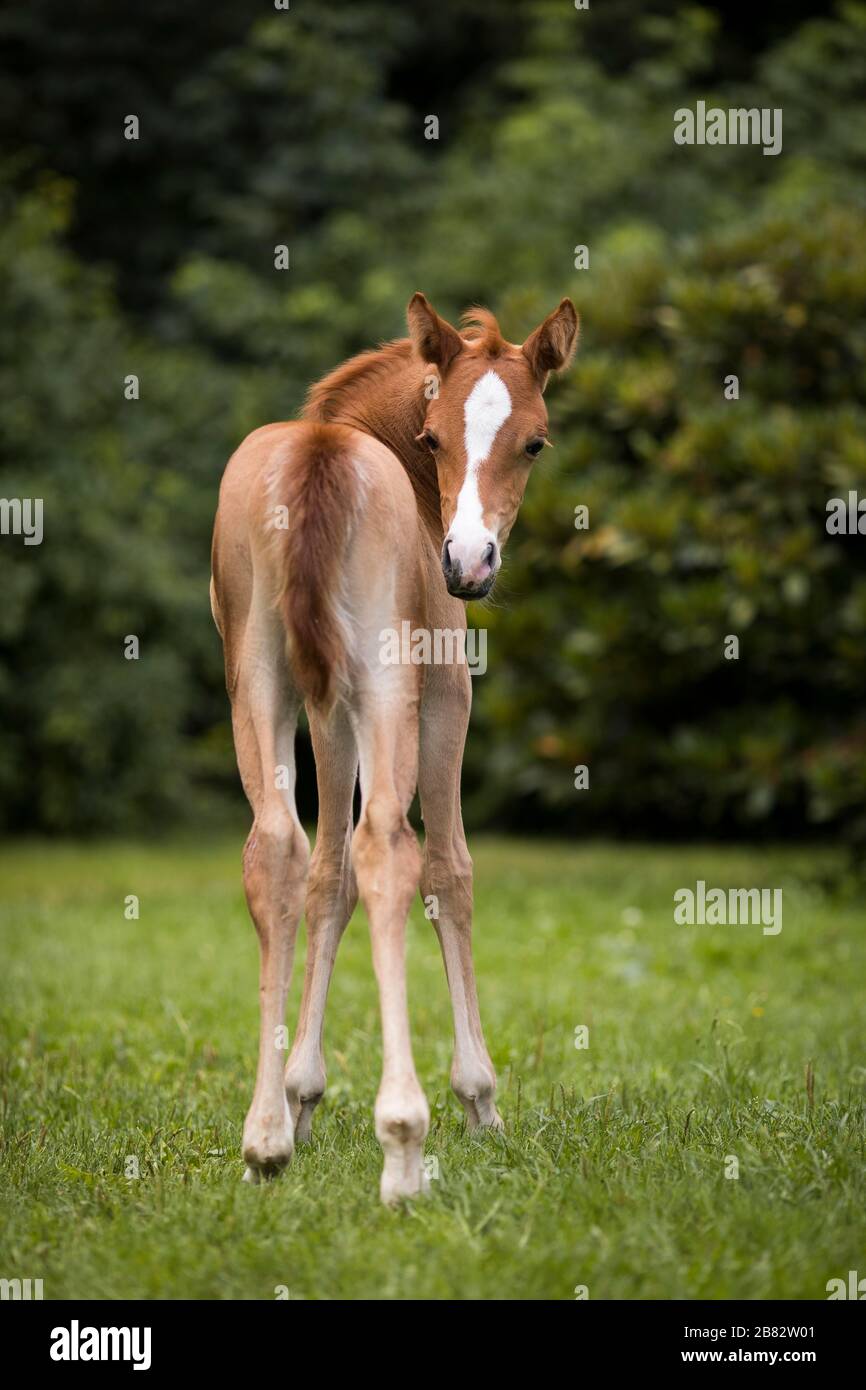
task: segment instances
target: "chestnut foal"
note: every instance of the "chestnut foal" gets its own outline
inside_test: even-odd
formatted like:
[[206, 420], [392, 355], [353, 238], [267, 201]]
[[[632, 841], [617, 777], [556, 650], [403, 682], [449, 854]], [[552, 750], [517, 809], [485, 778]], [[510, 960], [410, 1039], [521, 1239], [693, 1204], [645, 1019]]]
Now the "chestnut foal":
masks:
[[[294, 1140], [309, 1140], [313, 1110], [324, 1092], [323, 1017], [336, 950], [360, 894], [368, 916], [381, 1008], [384, 1068], [375, 1106], [375, 1130], [385, 1155], [380, 1196], [390, 1203], [426, 1187], [422, 1155], [430, 1114], [412, 1059], [405, 975], [405, 927], [414, 892], [437, 901], [436, 921], [453, 1007], [455, 1042], [451, 1082], [472, 1127], [502, 1125], [494, 1101], [496, 1080], [481, 1028], [471, 950], [472, 870], [461, 821], [460, 772], [472, 690], [466, 665], [385, 664], [380, 654], [383, 629], [466, 630], [463, 601], [489, 593], [534, 460], [546, 441], [545, 384], [573, 356], [579, 321], [568, 298], [519, 347], [505, 341], [491, 313], [475, 310], [459, 333], [417, 293], [408, 305], [409, 337], [351, 359], [313, 387], [300, 421], [270, 424], [251, 433], [230, 460], [223, 478], [213, 540], [212, 609], [223, 643], [238, 766], [255, 819], [243, 853], [244, 886], [260, 945], [260, 1048], [255, 1092], [242, 1135], [247, 1182], [277, 1173], [291, 1158]], [[294, 799], [294, 734], [301, 703], [306, 702], [317, 769], [319, 821], [312, 859]], [[306, 909], [308, 953], [298, 1029], [284, 1073], [280, 1045], [298, 922]], [[406, 815], [418, 785], [425, 831], [423, 855]], [[353, 795], [360, 774], [360, 820], [352, 829]]]

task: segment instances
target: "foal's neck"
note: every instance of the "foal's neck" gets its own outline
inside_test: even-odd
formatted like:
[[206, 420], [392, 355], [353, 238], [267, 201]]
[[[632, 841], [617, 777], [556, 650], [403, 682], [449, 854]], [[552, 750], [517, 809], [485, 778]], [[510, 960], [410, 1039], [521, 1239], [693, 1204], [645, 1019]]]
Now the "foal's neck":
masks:
[[416, 359], [409, 339], [393, 342], [351, 358], [311, 387], [303, 413], [304, 418], [350, 425], [378, 439], [395, 453], [407, 471], [415, 492], [420, 515], [440, 545], [442, 537], [440, 502], [435, 463], [428, 449], [416, 441], [426, 415], [425, 376], [431, 371]]

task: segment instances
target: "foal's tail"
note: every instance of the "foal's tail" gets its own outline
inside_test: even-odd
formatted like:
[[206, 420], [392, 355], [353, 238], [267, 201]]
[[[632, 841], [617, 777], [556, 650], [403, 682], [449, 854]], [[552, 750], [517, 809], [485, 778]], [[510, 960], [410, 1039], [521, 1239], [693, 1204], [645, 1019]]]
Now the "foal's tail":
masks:
[[289, 638], [292, 669], [302, 692], [315, 706], [327, 711], [333, 702], [337, 684], [346, 678], [347, 642], [340, 590], [346, 555], [358, 501], [358, 479], [351, 452], [351, 430], [341, 426], [311, 421], [299, 423], [292, 433], [291, 454], [279, 484], [279, 501], [287, 505], [288, 525], [277, 532], [283, 552], [283, 583], [278, 602]]

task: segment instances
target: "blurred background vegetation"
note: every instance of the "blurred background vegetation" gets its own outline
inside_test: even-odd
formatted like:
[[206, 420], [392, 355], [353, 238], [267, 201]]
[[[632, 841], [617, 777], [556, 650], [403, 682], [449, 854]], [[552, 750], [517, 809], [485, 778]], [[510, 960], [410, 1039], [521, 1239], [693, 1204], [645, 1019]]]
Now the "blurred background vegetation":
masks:
[[[140, 830], [214, 815], [239, 797], [217, 639], [208, 605], [209, 542], [220, 471], [248, 430], [296, 412], [307, 384], [353, 351], [403, 333], [405, 301], [420, 287], [449, 318], [473, 301], [489, 304], [518, 341], [567, 293], [583, 315], [577, 367], [549, 394], [555, 450], [536, 467], [493, 605], [470, 615], [489, 631], [488, 673], [477, 681], [465, 781], [470, 823], [646, 835], [813, 834], [819, 829], [863, 845], [866, 783], [866, 540], [826, 534], [826, 500], [866, 486], [866, 107], [866, 6], [768, 3], [734, 20], [715, 5], [610, 0], [579, 13], [565, 0], [441, 0], [433, 7], [369, 2], [274, 5], [223, 0], [186, 10], [169, 0], [122, 8], [105, 0], [38, 0], [0, 15], [6, 74], [1, 86], [0, 496], [44, 497], [46, 538], [38, 548], [0, 537], [0, 812], [5, 830]], [[674, 145], [673, 112], [696, 103], [783, 108], [783, 151]], [[573, 768], [589, 765], [591, 792], [575, 792]], [[274, 270], [274, 245], [290, 246], [291, 270]], [[125, 634], [141, 638], [140, 661], [123, 659]], [[724, 637], [739, 635], [740, 661], [723, 660]], [[124, 140], [126, 115], [140, 117], [140, 140]], [[123, 398], [128, 373], [140, 377], [140, 400]], [[426, 115], [439, 116], [439, 141], [423, 138]], [[726, 375], [739, 376], [740, 400], [724, 399]], [[590, 529], [574, 529], [575, 506], [589, 506]], [[576, 270], [574, 247], [587, 245], [590, 267]]]

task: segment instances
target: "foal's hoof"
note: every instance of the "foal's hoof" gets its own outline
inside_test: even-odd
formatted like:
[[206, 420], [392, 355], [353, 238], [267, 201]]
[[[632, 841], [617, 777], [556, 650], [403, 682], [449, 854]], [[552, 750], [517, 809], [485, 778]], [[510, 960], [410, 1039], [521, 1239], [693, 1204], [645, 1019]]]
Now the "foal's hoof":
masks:
[[475, 1098], [462, 1101], [467, 1120], [468, 1129], [472, 1132], [488, 1129], [496, 1131], [504, 1131], [504, 1123], [494, 1103], [490, 1100], [482, 1100]]
[[391, 1160], [386, 1158], [385, 1167], [382, 1174], [380, 1189], [381, 1200], [386, 1206], [395, 1207], [405, 1200], [428, 1194], [430, 1190], [430, 1180], [422, 1161], [401, 1157]]
[[402, 1093], [396, 1088], [379, 1092], [375, 1109], [375, 1131], [385, 1157], [380, 1187], [382, 1203], [392, 1206], [407, 1198], [412, 1198], [429, 1191], [429, 1178], [424, 1166], [424, 1143], [429, 1127], [429, 1109], [421, 1089]]
[[245, 1170], [242, 1181], [249, 1184], [256, 1185], [264, 1181], [268, 1181], [279, 1176], [290, 1160], [286, 1161], [278, 1164], [260, 1165], [248, 1165]]
[[298, 1093], [287, 1089], [287, 1097], [294, 1130], [294, 1143], [312, 1144], [312, 1126], [314, 1112], [322, 1097], [324, 1088], [316, 1094], [308, 1095], [302, 1099]]
[[312, 1130], [313, 1114], [318, 1100], [301, 1103], [295, 1122], [295, 1139], [297, 1143], [312, 1144]]
[[484, 1117], [479, 1119], [477, 1127], [483, 1129], [490, 1129], [498, 1132], [504, 1130], [504, 1123], [495, 1105], [491, 1105], [489, 1111]]
[[284, 1077], [285, 1092], [294, 1129], [295, 1143], [312, 1143], [312, 1124], [314, 1111], [324, 1095], [326, 1083], [326, 1075], [322, 1061], [301, 1056], [298, 1060], [292, 1057], [286, 1065]]
[[277, 1177], [291, 1161], [293, 1148], [290, 1142], [282, 1147], [271, 1146], [266, 1150], [262, 1148], [255, 1149], [245, 1145], [243, 1151], [243, 1157], [247, 1166], [244, 1178], [246, 1182], [255, 1183]]
[[294, 1146], [291, 1123], [287, 1123], [274, 1129], [265, 1126], [256, 1131], [248, 1126], [245, 1130], [242, 1151], [247, 1166], [243, 1181], [254, 1184], [277, 1176], [291, 1161]]

